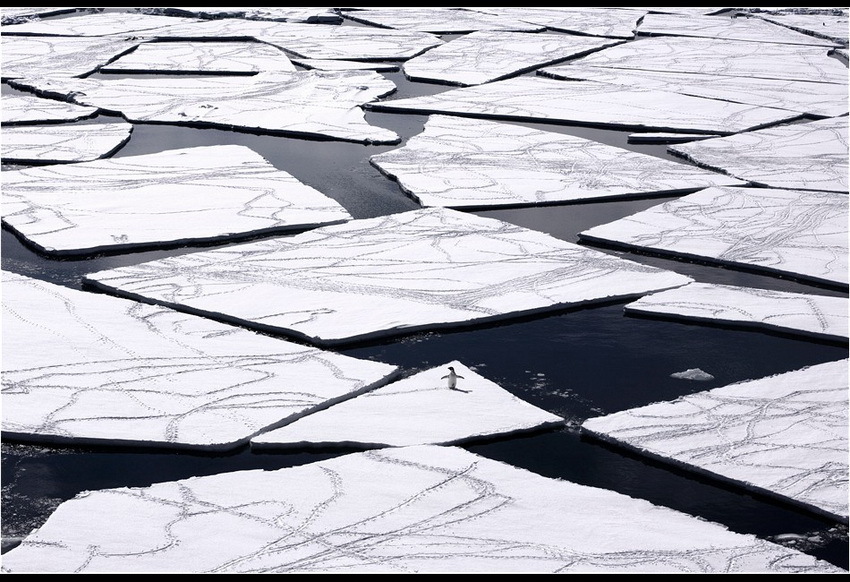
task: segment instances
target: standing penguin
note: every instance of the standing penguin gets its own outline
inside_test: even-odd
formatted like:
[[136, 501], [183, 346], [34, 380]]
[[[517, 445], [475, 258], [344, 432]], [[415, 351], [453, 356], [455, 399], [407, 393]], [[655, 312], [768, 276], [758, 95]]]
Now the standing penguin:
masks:
[[442, 377], [442, 379], [448, 379], [448, 389], [456, 389], [457, 383], [458, 378], [464, 379], [462, 376], [457, 375], [453, 367], [449, 365], [449, 371], [450, 371], [448, 375]]

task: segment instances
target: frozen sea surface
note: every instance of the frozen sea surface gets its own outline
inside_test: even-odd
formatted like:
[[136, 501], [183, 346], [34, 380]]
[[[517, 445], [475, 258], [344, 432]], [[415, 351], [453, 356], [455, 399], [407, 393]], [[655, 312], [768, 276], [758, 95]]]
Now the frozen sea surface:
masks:
[[78, 164], [30, 168], [4, 173], [3, 223], [42, 252], [55, 256], [67, 256], [223, 240], [262, 234], [290, 232], [348, 220], [352, 217], [339, 203], [274, 166], [247, 146], [221, 145], [170, 150], [147, 155], [129, 156]]
[[185, 571], [190, 563], [194, 573], [570, 573], [839, 573], [843, 570], [793, 549], [729, 530], [723, 526], [610, 491], [545, 477], [453, 447], [415, 446], [356, 453], [289, 469], [242, 471], [156, 484], [142, 488], [124, 488], [87, 492], [60, 505], [43, 526], [3, 556], [3, 572], [112, 572], [116, 573]]
[[579, 234], [584, 241], [611, 243], [684, 257], [702, 259], [722, 264], [786, 275], [819, 284], [847, 287], [848, 281], [848, 195], [840, 193], [764, 188], [712, 187], [653, 207], [610, 223], [596, 226]]
[[691, 278], [670, 271], [649, 267], [508, 223], [435, 207], [319, 228], [288, 238], [275, 238], [89, 274], [84, 280], [97, 288], [128, 297], [152, 301], [266, 331], [282, 333], [325, 346], [432, 329], [485, 323], [512, 317], [632, 297], [690, 282]]
[[582, 425], [582, 430], [601, 439], [623, 445], [641, 453], [789, 500], [815, 512], [826, 514], [846, 523], [848, 516], [848, 363], [846, 359], [765, 378], [730, 385], [664, 402], [586, 420]]
[[3, 437], [35, 443], [91, 444], [224, 451], [245, 445], [252, 436], [291, 421], [304, 414], [372, 388], [391, 379], [397, 370], [391, 365], [357, 359], [291, 343], [160, 307], [72, 289], [3, 271]]

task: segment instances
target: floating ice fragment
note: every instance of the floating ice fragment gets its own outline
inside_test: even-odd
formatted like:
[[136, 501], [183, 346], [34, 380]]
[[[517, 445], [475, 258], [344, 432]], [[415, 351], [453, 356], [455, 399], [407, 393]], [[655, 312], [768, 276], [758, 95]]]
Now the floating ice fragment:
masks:
[[671, 377], [679, 379], [693, 380], [698, 381], [709, 381], [714, 379], [714, 376], [698, 368], [693, 368], [671, 374]]

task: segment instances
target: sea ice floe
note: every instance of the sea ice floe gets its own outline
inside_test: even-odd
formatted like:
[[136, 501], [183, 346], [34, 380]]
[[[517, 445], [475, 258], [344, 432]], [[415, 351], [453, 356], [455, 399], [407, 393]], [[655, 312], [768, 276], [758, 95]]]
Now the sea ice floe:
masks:
[[83, 106], [51, 99], [47, 99], [32, 95], [20, 94], [22, 95], [2, 95], [2, 108], [0, 112], [3, 126], [19, 124], [25, 124], [63, 122], [72, 122], [90, 118], [96, 115], [98, 111], [95, 107]]
[[394, 91], [395, 85], [380, 74], [370, 71], [298, 71], [290, 72], [280, 71], [247, 76], [227, 76], [105, 79], [101, 78], [76, 79], [61, 77], [44, 77], [9, 81], [14, 86], [39, 93], [65, 96], [74, 102], [119, 112], [130, 122], [165, 123], [279, 134], [301, 137], [320, 136], [349, 141], [372, 143], [397, 143], [400, 137], [390, 130], [368, 124], [360, 105]]
[[695, 143], [670, 146], [669, 150], [699, 165], [716, 169], [750, 182], [775, 188], [789, 188], [832, 191], [846, 194], [850, 185], [848, 181], [848, 117], [839, 117], [786, 125], [705, 140]]
[[40, 164], [61, 164], [92, 161], [107, 157], [123, 147], [131, 137], [132, 124], [122, 121], [103, 123], [84, 123], [4, 126], [2, 130], [2, 143], [0, 149], [3, 163]]
[[295, 71], [296, 68], [284, 51], [271, 45], [255, 42], [191, 42], [169, 41], [171, 42], [148, 43], [142, 44], [132, 52], [102, 67], [100, 71], [104, 73], [139, 73], [252, 74], [263, 72]]
[[807, 115], [825, 117], [839, 116], [848, 114], [847, 83], [828, 83], [811, 81], [735, 76], [716, 74], [658, 71], [582, 65], [578, 60], [569, 63], [545, 67], [538, 70], [538, 75], [567, 80], [587, 80], [610, 83], [635, 88], [668, 91], [708, 98], [788, 110]]
[[3, 271], [3, 323], [2, 434], [5, 439], [39, 443], [86, 444], [225, 451], [241, 446], [264, 429], [275, 428], [317, 409], [387, 382], [397, 374], [395, 366], [353, 358], [296, 344], [168, 309], [56, 285]]
[[844, 341], [848, 340], [848, 303], [845, 297], [831, 296], [695, 282], [681, 287], [647, 295], [626, 305], [624, 309], [627, 314], [634, 314], [676, 318], [691, 321], [725, 324], [771, 330], [817, 338]]
[[407, 7], [403, 8], [373, 8], [346, 10], [340, 12], [343, 18], [381, 28], [427, 32], [434, 34], [464, 34], [484, 30], [503, 31], [501, 32], [519, 31], [536, 32], [546, 29], [541, 25], [533, 25], [518, 18], [487, 13], [473, 9], [442, 7]]
[[712, 187], [578, 233], [580, 241], [604, 243], [733, 266], [780, 276], [790, 276], [804, 281], [843, 287], [848, 285], [848, 195], [839, 193], [761, 188], [729, 187]]
[[184, 26], [191, 22], [199, 23], [204, 21], [197, 19], [148, 14], [126, 11], [128, 12], [92, 12], [77, 14], [64, 18], [36, 19], [3, 27], [3, 35], [98, 37], [134, 35], [138, 37], [150, 38], [167, 33], [168, 29], [175, 25]]
[[3, 26], [3, 33], [0, 37], [0, 62], [2, 62], [2, 77], [4, 81], [10, 79], [43, 75], [59, 74], [70, 77], [79, 77], [95, 72], [101, 66], [141, 44], [143, 39], [119, 37], [14, 36], [5, 34], [7, 26]]
[[239, 18], [218, 18], [199, 23], [191, 21], [182, 27], [172, 27], [160, 39], [199, 40], [230, 40], [250, 38], [276, 46], [287, 51], [291, 58], [371, 60], [405, 60], [443, 43], [439, 36], [424, 32], [357, 26], [333, 26], [261, 20], [247, 20]]
[[569, 122], [635, 130], [652, 130], [726, 134], [748, 130], [800, 117], [794, 112], [697, 97], [674, 92], [627, 88], [616, 84], [588, 81], [577, 82], [556, 80], [539, 76], [523, 76], [474, 86], [452, 89], [433, 95], [369, 102], [363, 108], [386, 112], [415, 113], [439, 113], [530, 122], [557, 123]]
[[148, 8], [142, 9], [148, 13], [162, 13], [168, 15], [191, 16], [191, 17], [216, 19], [227, 18], [289, 22], [333, 24], [342, 23], [342, 17], [330, 8], [316, 7], [240, 7], [181, 7], [179, 8]]
[[583, 35], [629, 39], [633, 38], [637, 23], [647, 13], [646, 9], [617, 8], [567, 7], [560, 6], [555, 8], [529, 7], [481, 7], [477, 10], [505, 17], [512, 17], [522, 21], [540, 25], [552, 30]]
[[690, 283], [688, 276], [632, 262], [508, 223], [442, 208], [427, 208], [318, 228], [305, 233], [168, 258], [89, 274], [84, 281], [109, 292], [156, 302], [277, 333], [291, 334], [311, 342], [333, 344], [411, 333], [422, 329], [464, 326], [633, 296]]
[[848, 518], [848, 363], [847, 359], [820, 364], [764, 378], [736, 383], [719, 388], [587, 420], [582, 425], [582, 432], [667, 462], [775, 497], [845, 523]]
[[847, 8], [840, 10], [833, 10], [828, 13], [806, 13], [793, 10], [782, 11], [781, 9], [773, 11], [765, 10], [753, 14], [753, 16], [807, 34], [841, 43], [846, 47], [850, 37], [848, 25], [850, 21]]
[[682, 193], [714, 185], [744, 185], [743, 181], [716, 172], [623, 149], [579, 137], [506, 123], [441, 115], [431, 115], [425, 124], [423, 132], [410, 138], [405, 146], [372, 156], [369, 161], [383, 172], [398, 181], [403, 190], [425, 206], [478, 207], [531, 205], [628, 196]]
[[695, 17], [691, 15], [648, 13], [639, 24], [636, 31], [638, 35], [698, 37], [715, 39], [829, 47], [835, 47], [835, 43], [776, 24], [760, 18], [743, 16], [734, 18], [724, 15]]
[[546, 33], [510, 32], [485, 30], [471, 33], [445, 43], [407, 61], [403, 65], [403, 71], [409, 79], [441, 82], [462, 86], [476, 85], [516, 75], [547, 64], [579, 56], [621, 42], [620, 40]]
[[112, 158], [93, 162], [30, 168], [4, 172], [2, 222], [43, 253], [54, 255], [79, 255], [147, 247], [204, 242], [305, 229], [347, 220], [352, 217], [340, 204], [274, 166], [248, 147], [237, 145], [220, 145], [171, 150], [150, 154]]
[[284, 469], [238, 471], [137, 487], [87, 491], [60, 505], [41, 527], [3, 555], [3, 573], [130, 573], [134, 572], [247, 573], [571, 573], [847, 573], [838, 567], [801, 552], [705, 520], [615, 492], [546, 477], [454, 447], [425, 445], [355, 453]]
[[679, 72], [740, 77], [750, 77], [848, 84], [848, 71], [844, 64], [828, 55], [829, 48], [771, 43], [709, 39], [687, 37], [659, 36], [610, 47], [577, 60], [577, 64], [649, 71]]
[[[457, 360], [443, 365], [425, 370], [305, 417], [278, 429], [259, 435], [252, 440], [251, 447], [260, 449], [320, 446], [347, 446], [362, 447], [407, 446], [425, 444], [461, 444], [486, 438], [509, 435], [565, 425], [564, 419], [520, 399], [490, 380], [478, 374]], [[455, 388], [449, 387], [445, 378], [450, 365], [459, 377]]]

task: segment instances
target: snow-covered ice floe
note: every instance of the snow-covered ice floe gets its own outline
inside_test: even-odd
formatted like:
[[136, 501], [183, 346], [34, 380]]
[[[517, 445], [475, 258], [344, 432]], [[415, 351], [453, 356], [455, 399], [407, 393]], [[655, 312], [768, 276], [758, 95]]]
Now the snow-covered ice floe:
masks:
[[4, 126], [2, 130], [2, 144], [0, 144], [0, 156], [5, 164], [68, 164], [98, 160], [109, 156], [119, 150], [129, 141], [133, 128], [131, 124], [124, 121], [103, 123], [52, 123], [41, 125], [20, 125]]
[[611, 146], [583, 138], [506, 123], [440, 115], [430, 115], [423, 132], [410, 138], [405, 146], [372, 156], [369, 161], [384, 173], [396, 179], [403, 190], [425, 206], [441, 206], [457, 208], [532, 205], [627, 196], [683, 193], [714, 185], [744, 185], [744, 181], [715, 172]]
[[505, 17], [512, 17], [522, 21], [543, 26], [550, 30], [590, 36], [630, 39], [634, 37], [636, 25], [647, 12], [645, 9], [617, 8], [558, 7], [550, 8], [525, 6], [523, 7], [479, 7], [480, 11]]
[[848, 71], [846, 65], [828, 55], [830, 48], [772, 43], [669, 36], [658, 36], [607, 48], [584, 57], [575, 62], [583, 66], [595, 66], [644, 71], [657, 71], [760, 78], [808, 81], [848, 85]]
[[675, 200], [668, 201], [646, 210], [579, 233], [580, 240], [618, 245], [765, 272], [772, 275], [789, 276], [814, 283], [845, 287], [848, 283], [848, 195], [838, 193], [761, 188], [711, 187]]
[[755, 288], [693, 282], [681, 287], [647, 295], [624, 306], [625, 313], [677, 318], [691, 321], [727, 324], [778, 331], [808, 337], [844, 341], [848, 340], [848, 300], [843, 297], [787, 292]]
[[399, 137], [395, 132], [366, 123], [361, 105], [395, 90], [395, 84], [373, 71], [311, 71], [261, 73], [253, 76], [226, 76], [104, 79], [90, 78], [43, 77], [11, 80], [9, 85], [40, 94], [72, 99], [75, 103], [120, 112], [129, 122], [146, 123], [161, 123], [248, 131], [300, 137], [317, 136], [364, 143], [398, 143]]
[[132, 50], [144, 41], [143, 39], [120, 37], [76, 37], [54, 36], [12, 36], [7, 33], [7, 27], [3, 25], [3, 33], [0, 37], [0, 62], [2, 62], [2, 77], [4, 81], [10, 79], [55, 74], [60, 70], [62, 75], [70, 77], [80, 77], [97, 71], [99, 67], [115, 58]]
[[72, 122], [90, 118], [96, 115], [98, 111], [95, 107], [83, 106], [51, 99], [47, 99], [32, 95], [2, 95], [2, 123], [4, 127], [17, 124], [51, 123], [58, 122]]
[[796, 112], [692, 96], [674, 92], [631, 88], [611, 83], [588, 81], [577, 82], [557, 80], [540, 76], [523, 76], [474, 86], [457, 88], [432, 95], [370, 102], [363, 105], [365, 109], [386, 112], [413, 113], [439, 113], [543, 123], [577, 123], [635, 130], [651, 130], [726, 134], [749, 130], [799, 117]]
[[847, 359], [820, 364], [764, 378], [736, 383], [719, 388], [587, 420], [582, 424], [582, 432], [673, 464], [757, 491], [845, 523], [848, 518], [848, 363]]
[[546, 477], [453, 447], [426, 445], [361, 452], [280, 470], [248, 470], [160, 483], [138, 488], [119, 488], [85, 492], [59, 506], [44, 524], [3, 555], [2, 572], [109, 573], [158, 572], [225, 573], [643, 573], [847, 573], [838, 567], [798, 551], [642, 500], [607, 490]]
[[173, 41], [167, 42], [142, 44], [134, 51], [100, 68], [101, 73], [125, 73], [240, 74], [255, 74], [261, 72], [295, 71], [296, 68], [284, 51], [276, 47], [256, 42], [188, 42]]
[[434, 34], [464, 34], [482, 31], [516, 32], [516, 31], [537, 32], [546, 29], [541, 25], [535, 25], [510, 15], [491, 14], [473, 9], [441, 7], [408, 7], [403, 9], [393, 8], [372, 8], [348, 10], [341, 11], [341, 15], [346, 19], [382, 28], [426, 32]]
[[442, 208], [428, 208], [319, 228], [305, 233], [168, 258], [89, 274], [83, 281], [104, 290], [274, 332], [288, 334], [317, 343], [333, 344], [410, 333], [415, 331], [491, 322], [511, 317], [636, 296], [689, 283], [692, 278], [669, 271], [632, 262], [509, 223]]
[[[319, 446], [351, 446], [360, 447], [407, 446], [425, 444], [460, 444], [491, 437], [510, 435], [564, 425], [564, 419], [523, 401], [490, 380], [481, 376], [457, 360], [440, 366], [428, 369], [305, 417], [278, 429], [256, 436], [251, 442], [251, 446], [259, 449]], [[459, 377], [455, 388], [448, 385], [449, 365]]]
[[165, 308], [73, 289], [6, 272], [2, 281], [3, 323], [2, 438], [37, 443], [85, 444], [223, 451], [246, 445], [252, 436], [391, 380], [398, 372], [393, 365], [358, 359], [300, 345]]
[[835, 42], [791, 29], [760, 18], [750, 17], [741, 17], [731, 18], [726, 15], [696, 17], [692, 15], [649, 13], [642, 20], [636, 30], [638, 35], [648, 35], [705, 38], [721, 40], [729, 40], [829, 47], [837, 46]]
[[515, 75], [543, 65], [575, 57], [621, 42], [616, 40], [558, 34], [495, 31], [484, 30], [471, 33], [429, 50], [403, 63], [403, 71], [408, 79], [440, 82], [463, 86], [477, 85]]
[[150, 154], [113, 158], [94, 162], [33, 168], [4, 172], [2, 222], [42, 253], [56, 255], [75, 255], [206, 241], [219, 241], [252, 235], [287, 232], [350, 220], [351, 215], [335, 201], [274, 166], [251, 149], [240, 145], [220, 145], [171, 150]]
[[[702, 166], [722, 171], [738, 178], [769, 187], [832, 191], [846, 194], [850, 185], [848, 181], [848, 117], [844, 116], [796, 124], [792, 124], [704, 140], [698, 142], [669, 146], [669, 151]], [[846, 84], [844, 90], [846, 99], [847, 88]]]
[[847, 83], [783, 79], [667, 71], [650, 71], [638, 69], [623, 69], [612, 67], [581, 65], [581, 60], [545, 67], [538, 70], [538, 75], [564, 80], [605, 82], [633, 88], [674, 92], [707, 98], [787, 110], [818, 117], [840, 116], [849, 113]]

